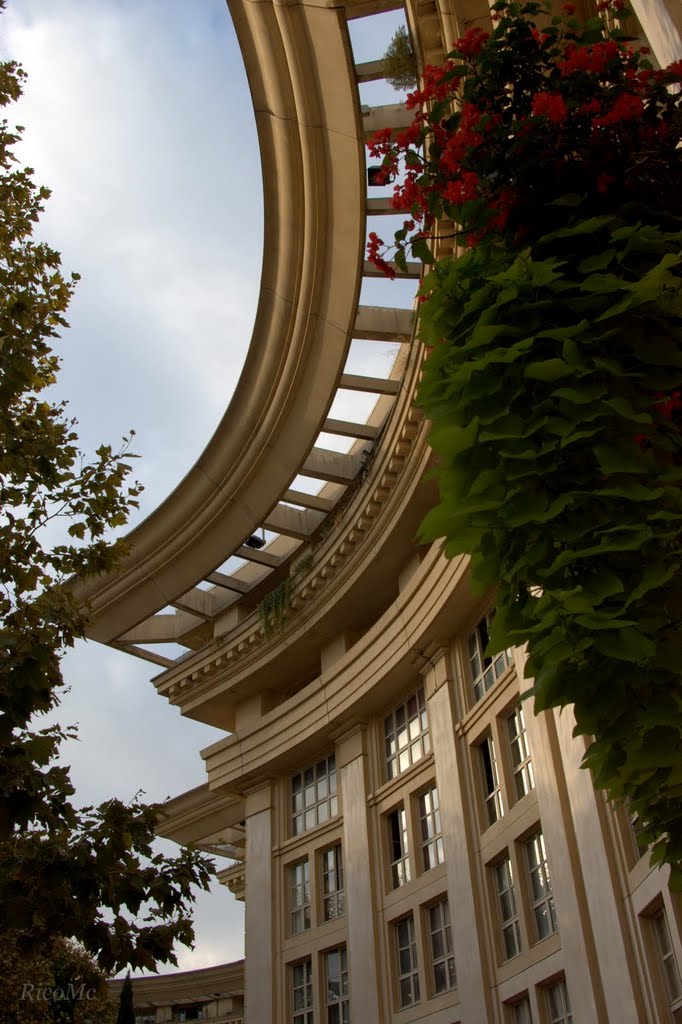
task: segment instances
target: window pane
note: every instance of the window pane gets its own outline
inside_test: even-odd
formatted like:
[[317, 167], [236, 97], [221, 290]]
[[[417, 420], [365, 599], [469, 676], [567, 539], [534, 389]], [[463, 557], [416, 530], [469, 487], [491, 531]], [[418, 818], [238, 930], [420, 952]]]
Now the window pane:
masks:
[[388, 779], [405, 770], [422, 758], [429, 749], [428, 728], [424, 692], [422, 687], [384, 719], [384, 734], [386, 738], [386, 774]]

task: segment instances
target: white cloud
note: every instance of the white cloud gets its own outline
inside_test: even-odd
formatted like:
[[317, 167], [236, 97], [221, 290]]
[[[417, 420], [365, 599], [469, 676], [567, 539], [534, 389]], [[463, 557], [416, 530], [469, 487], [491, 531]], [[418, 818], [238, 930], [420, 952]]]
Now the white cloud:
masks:
[[[20, 158], [35, 167], [37, 180], [53, 188], [39, 234], [62, 253], [66, 269], [78, 269], [83, 276], [70, 311], [71, 328], [59, 347], [65, 363], [58, 391], [81, 421], [80, 434], [86, 448], [115, 439], [133, 425], [137, 430], [136, 447], [145, 457], [135, 468], [147, 486], [145, 509], [152, 510], [198, 457], [229, 400], [248, 345], [258, 292], [262, 246], [260, 169], [253, 116], [240, 55], [224, 0], [97, 0], [11, 1], [3, 22], [3, 51], [23, 62], [30, 78], [15, 117], [27, 126]], [[127, 801], [141, 788], [149, 800], [162, 800], [206, 781], [199, 750], [221, 735], [217, 730], [185, 719], [154, 691], [149, 664], [95, 644], [81, 644], [63, 660], [64, 676], [71, 689], [57, 715], [61, 723], [79, 722], [81, 739], [64, 747], [80, 804], [96, 803], [114, 794]], [[243, 955], [243, 909], [224, 887], [200, 896], [195, 919], [197, 950], [179, 952], [180, 968], [223, 962]]]
[[71, 330], [63, 342], [64, 367], [59, 390], [69, 397], [86, 444], [115, 439], [133, 425], [138, 432], [137, 451], [154, 455], [139, 466], [147, 489], [143, 506], [150, 511], [172, 489], [203, 449], [233, 391], [249, 341], [257, 300], [262, 250], [262, 197], [255, 127], [241, 58], [223, 0], [205, 0], [191, 5], [153, 0], [131, 2], [55, 0], [48, 6], [33, 0], [9, 7], [5, 48], [20, 58], [30, 76], [17, 115], [28, 126], [20, 157], [35, 167], [37, 179], [54, 189], [39, 230], [63, 254], [65, 266], [83, 273], [70, 313]]

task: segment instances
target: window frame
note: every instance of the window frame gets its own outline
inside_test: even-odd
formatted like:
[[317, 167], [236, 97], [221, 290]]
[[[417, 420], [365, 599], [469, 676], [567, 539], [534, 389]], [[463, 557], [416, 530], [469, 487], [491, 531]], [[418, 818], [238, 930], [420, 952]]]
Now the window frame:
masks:
[[[535, 938], [535, 942], [543, 941], [558, 932], [556, 905], [553, 892], [546, 845], [542, 828], [538, 828], [523, 840], [524, 853], [523, 853], [528, 891], [528, 900]], [[534, 877], [535, 873], [541, 877], [544, 894], [536, 896]], [[546, 934], [540, 934], [539, 920], [547, 920], [550, 927]], [[531, 854], [540, 855], [536, 863], [531, 863]], [[539, 917], [544, 906], [547, 910], [547, 917]]]
[[[451, 921], [449, 911], [449, 900], [447, 894], [443, 894], [440, 898], [423, 907], [424, 915], [424, 930], [428, 936], [428, 956], [430, 968], [429, 985], [431, 997], [441, 996], [453, 991], [457, 988], [457, 977]], [[434, 949], [434, 937], [439, 931], [443, 935], [442, 943], [444, 952], [437, 956]], [[443, 967], [446, 984], [444, 988], [439, 988], [436, 979], [436, 969], [439, 965]], [[433, 928], [432, 915], [434, 911], [439, 911], [439, 927]]]
[[[421, 1004], [421, 985], [417, 939], [414, 914], [410, 912], [392, 923], [393, 942], [396, 988], [396, 1010], [403, 1010]], [[401, 951], [407, 952], [410, 967], [406, 970], [402, 970], [401, 961]], [[408, 983], [410, 995], [409, 1001], [403, 1001], [403, 982]], [[407, 944], [401, 945], [400, 929], [405, 926], [407, 931]]]
[[[343, 944], [324, 951], [323, 958], [324, 998], [324, 1016], [327, 1024], [345, 1024], [350, 1021], [350, 987], [347, 949], [347, 945]], [[330, 988], [329, 959], [334, 954], [338, 954], [339, 970], [338, 977], [339, 989], [338, 998], [330, 1000]], [[340, 1008], [335, 1020], [331, 1012], [337, 1007]], [[344, 1021], [344, 1006], [347, 1010]]]
[[514, 663], [513, 648], [507, 648], [493, 656], [484, 654], [489, 638], [489, 629], [495, 617], [495, 609], [493, 606], [483, 613], [473, 627], [466, 634], [464, 640], [464, 657], [469, 685], [469, 702], [472, 707], [479, 703]]
[[[546, 1015], [547, 1024], [573, 1024], [574, 1018], [565, 977], [562, 975], [543, 985], [544, 1004]], [[561, 995], [561, 1016], [552, 1016], [551, 993], [558, 990]]]
[[[339, 808], [335, 754], [331, 753], [292, 775], [290, 779], [290, 803], [289, 828], [291, 837], [299, 836], [338, 816]], [[307, 803], [307, 792], [313, 790], [314, 799]], [[320, 789], [323, 783], [327, 792], [320, 797]], [[308, 825], [308, 815], [314, 816], [314, 821]], [[307, 782], [309, 773], [312, 773], [312, 780]], [[326, 766], [324, 772], [319, 772], [322, 765]], [[300, 805], [296, 805], [300, 794]]]
[[[672, 937], [666, 907], [662, 901], [650, 915], [650, 922], [654, 948], [656, 952], [659, 973], [662, 978], [662, 989], [671, 1015], [682, 1009], [682, 978]], [[673, 964], [677, 981], [677, 994], [672, 993], [671, 978], [668, 963]], [[667, 939], [668, 950], [664, 949], [659, 922], [662, 922]]]
[[[310, 860], [307, 855], [286, 866], [287, 877], [288, 909], [288, 935], [293, 936], [302, 934], [311, 929], [312, 923]], [[303, 889], [303, 901], [294, 901], [294, 891]], [[294, 921], [297, 915], [302, 915], [303, 927], [294, 927]], [[296, 881], [296, 874], [299, 869], [303, 869], [303, 881]]]
[[[498, 927], [498, 947], [501, 952], [501, 962], [505, 963], [513, 959], [524, 951], [523, 940], [521, 928], [521, 905], [514, 878], [514, 866], [508, 849], [504, 855], [490, 865], [496, 908]], [[503, 899], [509, 893], [514, 913], [505, 918]], [[499, 870], [507, 865], [507, 875], [508, 887], [501, 891]], [[506, 936], [509, 928], [514, 937], [515, 952], [508, 953]]]
[[[384, 776], [386, 781], [394, 780], [424, 759], [431, 751], [430, 733], [425, 689], [422, 684], [399, 704], [383, 717], [382, 726], [382, 755]], [[406, 742], [401, 748], [398, 738], [402, 730], [398, 719], [404, 724]], [[418, 730], [411, 736], [410, 724], [418, 721]], [[416, 701], [416, 714], [410, 716], [410, 703]], [[400, 762], [403, 754], [407, 754], [407, 762], [402, 768]], [[418, 756], [413, 756], [415, 746], [419, 748]], [[395, 744], [393, 750], [388, 749], [391, 741]]]
[[[505, 1016], [505, 1020], [512, 1024], [534, 1024], [531, 1000], [529, 992], [525, 992], [511, 1001], [504, 1004]], [[520, 1008], [524, 1008], [526, 1012], [525, 1020], [520, 1019], [517, 1012]]]
[[[342, 842], [338, 842], [326, 847], [319, 852], [319, 877], [321, 882], [320, 893], [322, 904], [322, 911], [321, 920], [325, 923], [336, 921], [345, 915], [345, 890]], [[327, 880], [332, 874], [337, 883], [336, 888], [327, 890]], [[331, 871], [327, 870], [326, 858], [329, 854], [333, 857], [333, 865]], [[336, 910], [335, 914], [328, 913], [328, 905], [335, 905]]]
[[[289, 965], [289, 1002], [290, 1010], [288, 1016], [290, 1024], [314, 1024], [314, 976], [312, 958], [308, 958]], [[295, 984], [295, 971], [300, 968], [309, 968], [301, 986]], [[296, 990], [303, 988], [306, 1005], [300, 1008], [296, 1008]]]
[[[385, 830], [388, 854], [387, 858], [389, 890], [394, 891], [412, 882], [412, 873], [410, 863], [410, 852], [409, 824], [406, 805], [402, 802], [385, 814]], [[397, 821], [397, 833], [395, 834], [391, 823], [395, 817]], [[396, 848], [396, 840], [399, 840], [400, 850], [399, 856], [395, 858]]]
[[486, 830], [504, 817], [505, 813], [505, 804], [501, 782], [500, 767], [497, 756], [493, 732], [490, 728], [483, 737], [474, 746], [482, 805], [481, 809], [482, 831]]
[[[439, 798], [436, 784], [434, 780], [416, 795], [416, 806], [419, 823], [419, 839], [422, 871], [426, 872], [442, 864], [445, 860]], [[424, 801], [430, 800], [430, 808], [426, 807]], [[435, 859], [433, 863], [428, 862], [433, 855]], [[432, 853], [426, 851], [436, 851]]]
[[[511, 769], [511, 780], [515, 803], [535, 789], [534, 768], [525, 723], [523, 704], [519, 701], [511, 711], [504, 716], [505, 724], [505, 734]], [[515, 755], [515, 744], [522, 755], [525, 750], [525, 755], [516, 760]], [[516, 727], [517, 731], [512, 734], [512, 722]]]

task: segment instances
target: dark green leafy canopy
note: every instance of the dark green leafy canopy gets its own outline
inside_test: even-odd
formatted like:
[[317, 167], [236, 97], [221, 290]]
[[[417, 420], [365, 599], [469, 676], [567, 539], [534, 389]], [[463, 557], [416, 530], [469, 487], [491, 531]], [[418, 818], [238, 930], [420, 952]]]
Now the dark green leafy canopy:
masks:
[[593, 738], [586, 757], [597, 784], [639, 813], [656, 859], [672, 865], [674, 886], [682, 883], [682, 442], [680, 409], [682, 386], [682, 233], [637, 221], [632, 210], [628, 216], [595, 216], [547, 235], [523, 251], [482, 244], [453, 261], [439, 262], [425, 280], [421, 338], [434, 349], [426, 362], [420, 400], [432, 422], [431, 443], [437, 454], [441, 501], [422, 525], [425, 539], [446, 538], [446, 553], [471, 552], [473, 578], [481, 589], [498, 584], [497, 609], [491, 642], [495, 650], [528, 643], [527, 676], [532, 677], [536, 711], [573, 704], [578, 732]]
[[[18, 948], [27, 955], [39, 954], [59, 935], [77, 938], [107, 970], [130, 964], [153, 969], [157, 961], [174, 961], [174, 942], [193, 942], [190, 915], [193, 885], [208, 887], [211, 862], [190, 850], [174, 860], [151, 854], [158, 808], [112, 800], [97, 808], [75, 809], [68, 769], [55, 763], [61, 741], [74, 731], [60, 727], [36, 728], [36, 716], [58, 706], [63, 683], [59, 658], [85, 631], [86, 610], [77, 606], [65, 581], [72, 575], [83, 577], [114, 569], [124, 546], [109, 539], [110, 531], [125, 524], [141, 488], [129, 483], [128, 440], [118, 452], [103, 444], [90, 461], [80, 452], [74, 423], [49, 394], [60, 364], [51, 347], [66, 323], [65, 314], [76, 280], [61, 275], [59, 254], [32, 236], [49, 191], [34, 184], [31, 170], [18, 167], [12, 150], [19, 134], [0, 122], [0, 905], [3, 909], [3, 926], [13, 932]], [[0, 106], [19, 97], [23, 72], [14, 62], [0, 63]]]

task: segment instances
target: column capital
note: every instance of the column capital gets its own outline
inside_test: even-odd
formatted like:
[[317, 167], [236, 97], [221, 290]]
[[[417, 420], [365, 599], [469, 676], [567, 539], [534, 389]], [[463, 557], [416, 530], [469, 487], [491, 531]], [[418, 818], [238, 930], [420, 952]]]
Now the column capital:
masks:
[[432, 644], [425, 649], [417, 652], [426, 660], [419, 670], [424, 680], [427, 698], [433, 696], [442, 686], [452, 682], [454, 678], [450, 654], [450, 650], [448, 646]]
[[261, 777], [254, 780], [247, 786], [243, 790], [246, 806], [246, 816], [247, 818], [261, 811], [271, 808], [274, 803], [274, 786], [275, 780], [270, 777]]
[[337, 770], [359, 757], [367, 754], [367, 729], [368, 723], [366, 719], [354, 718], [332, 733], [332, 737], [335, 742], [335, 753]]

